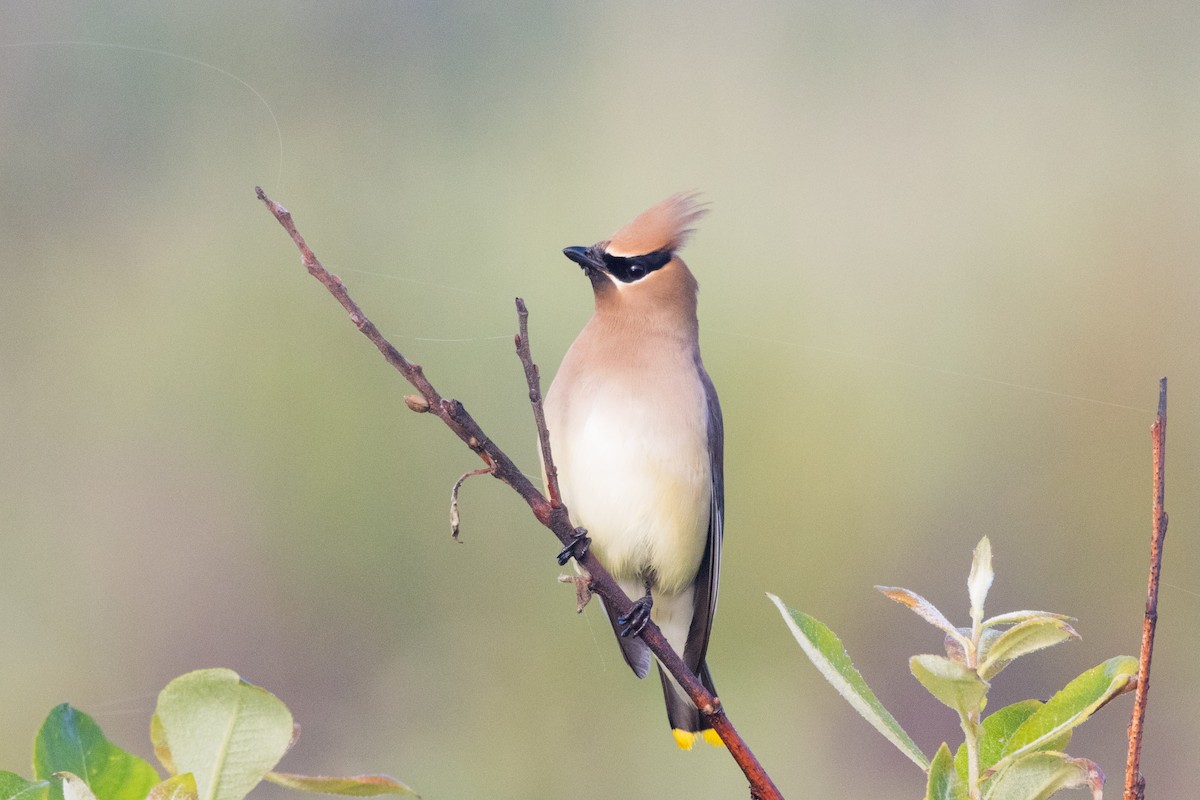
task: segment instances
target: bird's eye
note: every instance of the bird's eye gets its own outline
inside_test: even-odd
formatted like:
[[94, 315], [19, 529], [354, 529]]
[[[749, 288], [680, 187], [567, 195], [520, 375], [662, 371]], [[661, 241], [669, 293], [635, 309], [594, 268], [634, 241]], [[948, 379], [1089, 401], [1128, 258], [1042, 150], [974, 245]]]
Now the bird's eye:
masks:
[[671, 261], [672, 255], [671, 250], [661, 250], [638, 256], [626, 257], [607, 254], [602, 254], [605, 267], [612, 276], [625, 283], [632, 283], [661, 268]]

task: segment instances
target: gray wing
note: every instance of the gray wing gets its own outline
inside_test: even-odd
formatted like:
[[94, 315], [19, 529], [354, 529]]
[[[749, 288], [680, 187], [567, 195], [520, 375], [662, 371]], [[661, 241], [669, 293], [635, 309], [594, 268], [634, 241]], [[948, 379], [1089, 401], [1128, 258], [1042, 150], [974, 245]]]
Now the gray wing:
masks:
[[717, 603], [721, 552], [723, 535], [724, 495], [723, 460], [723, 445], [724, 435], [723, 420], [718, 398], [710, 378], [697, 357], [697, 364], [706, 395], [708, 415], [708, 443], [712, 485], [709, 526], [705, 552], [696, 578], [693, 615], [683, 655], [685, 661], [693, 671], [698, 671], [704, 662]]

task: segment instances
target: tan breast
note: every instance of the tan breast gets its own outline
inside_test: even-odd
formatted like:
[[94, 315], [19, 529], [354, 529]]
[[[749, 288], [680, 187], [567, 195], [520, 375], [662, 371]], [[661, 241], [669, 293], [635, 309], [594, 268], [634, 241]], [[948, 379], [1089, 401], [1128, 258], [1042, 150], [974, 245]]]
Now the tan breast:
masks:
[[652, 578], [658, 591], [671, 595], [691, 585], [705, 548], [711, 497], [711, 471], [708, 443], [706, 396], [696, 368], [698, 357], [694, 337], [679, 336], [670, 329], [597, 315], [582, 331], [565, 358], [546, 399], [547, 422], [563, 495], [574, 524], [587, 528], [598, 557], [618, 579]]

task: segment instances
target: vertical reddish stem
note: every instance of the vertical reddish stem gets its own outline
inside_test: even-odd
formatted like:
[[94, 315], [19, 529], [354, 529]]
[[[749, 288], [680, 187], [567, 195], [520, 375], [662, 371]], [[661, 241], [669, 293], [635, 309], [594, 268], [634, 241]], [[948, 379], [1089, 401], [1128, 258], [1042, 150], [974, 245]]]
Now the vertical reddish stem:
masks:
[[1139, 664], [1139, 673], [1132, 718], [1129, 729], [1129, 746], [1124, 793], [1124, 800], [1144, 800], [1145, 780], [1140, 771], [1140, 757], [1150, 679], [1151, 660], [1157, 620], [1157, 606], [1163, 547], [1169, 518], [1164, 508], [1165, 490], [1165, 448], [1167, 380], [1164, 376], [1161, 380], [1157, 418], [1151, 427], [1153, 458], [1153, 484], [1152, 529], [1150, 567]]

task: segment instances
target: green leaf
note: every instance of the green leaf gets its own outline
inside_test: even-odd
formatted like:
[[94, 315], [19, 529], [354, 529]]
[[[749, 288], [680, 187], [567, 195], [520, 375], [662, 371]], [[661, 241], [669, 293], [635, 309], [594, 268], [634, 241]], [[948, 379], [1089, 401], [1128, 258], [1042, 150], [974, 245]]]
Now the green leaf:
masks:
[[[1026, 700], [1002, 708], [985, 717], [981, 723], [979, 740], [979, 770], [981, 775], [992, 766], [999, 757], [1007, 740], [1026, 719], [1042, 706], [1042, 702], [1035, 700]], [[964, 782], [967, 778], [968, 760], [965, 743], [958, 747], [955, 756], [955, 766]]]
[[923, 770], [928, 770], [929, 761], [892, 715], [885, 709], [853, 664], [840, 640], [827, 626], [807, 614], [786, 608], [778, 596], [767, 595], [778, 608], [786, 623], [804, 652], [818, 670], [850, 704], [861, 715], [877, 730]]
[[1095, 800], [1099, 800], [1105, 777], [1098, 765], [1088, 759], [1074, 759], [1060, 752], [1043, 751], [1028, 754], [1016, 760], [994, 779], [985, 796], [985, 800], [1044, 800], [1062, 789], [1085, 787], [1090, 789]]
[[1049, 612], [1032, 610], [1023, 610], [1003, 614], [984, 620], [982, 624], [985, 628], [1000, 625], [1017, 624], [1035, 618], [1056, 619], [1066, 621], [1074, 621], [1072, 616]]
[[180, 775], [176, 775], [154, 787], [145, 800], [198, 800], [198, 793], [196, 783], [192, 773], [184, 773]]
[[367, 775], [344, 777], [318, 776], [306, 776], [287, 773], [269, 772], [265, 777], [270, 781], [279, 785], [306, 792], [362, 797], [368, 797], [382, 795], [409, 796], [416, 797], [416, 793], [406, 785], [387, 775]]
[[1083, 673], [1072, 681], [1026, 719], [1011, 736], [1002, 751], [1003, 758], [994, 766], [999, 770], [1026, 753], [1041, 749], [1048, 742], [1079, 725], [1100, 707], [1128, 687], [1138, 672], [1137, 659], [1119, 655]]
[[155, 755], [171, 776], [179, 773], [175, 768], [162, 726], [162, 722], [156, 713], [151, 716], [150, 731], [150, 736]]
[[925, 800], [966, 800], [968, 793], [966, 784], [960, 777], [954, 766], [947, 744], [943, 743], [936, 753], [930, 765]]
[[970, 613], [972, 620], [978, 622], [982, 620], [986, 598], [994, 579], [994, 574], [992, 566], [992, 552], [989, 538], [984, 536], [975, 549], [968, 579], [968, 588], [971, 608]]
[[37, 781], [29, 781], [14, 773], [0, 770], [0, 800], [49, 800], [50, 785], [48, 781], [43, 780]]
[[1068, 624], [1064, 621], [1052, 618], [1035, 618], [1024, 621], [1005, 631], [992, 641], [981, 656], [982, 660], [978, 670], [981, 677], [990, 680], [1016, 658], [1057, 644], [1072, 639], [1080, 639], [1079, 634]]
[[[99, 800], [144, 800], [146, 794], [160, 779], [151, 764], [109, 742], [91, 717], [64, 703], [53, 709], [43, 723], [35, 739], [33, 764], [36, 779], [47, 780], [58, 772], [71, 773], [84, 782]], [[54, 780], [49, 786], [50, 797], [54, 800], [63, 800], [63, 783]]]
[[939, 655], [926, 654], [910, 657], [910, 668], [911, 672], [931, 694], [946, 705], [956, 710], [962, 718], [980, 710], [989, 687], [976, 673], [953, 660]]
[[892, 600], [911, 609], [923, 619], [943, 631], [949, 636], [957, 640], [965, 650], [968, 646], [969, 640], [930, 602], [915, 592], [899, 587], [875, 586], [876, 589]]
[[[1040, 701], [1032, 699], [1018, 702], [997, 710], [983, 719], [980, 728], [979, 747], [980, 773], [984, 774], [999, 760], [1009, 739], [1024, 722], [1044, 704]], [[959, 747], [955, 755], [955, 766], [963, 780], [967, 780], [967, 756], [965, 744]], [[1051, 750], [1063, 750], [1069, 743], [1072, 733], [1068, 731], [1058, 737], [1046, 743], [1044, 749]]]
[[208, 669], [189, 673], [172, 681], [160, 693], [155, 713], [161, 730], [162, 741], [177, 772], [194, 774], [200, 800], [242, 800], [286, 752], [292, 739], [293, 719], [287, 708], [278, 698], [261, 688], [245, 682], [231, 669]]

